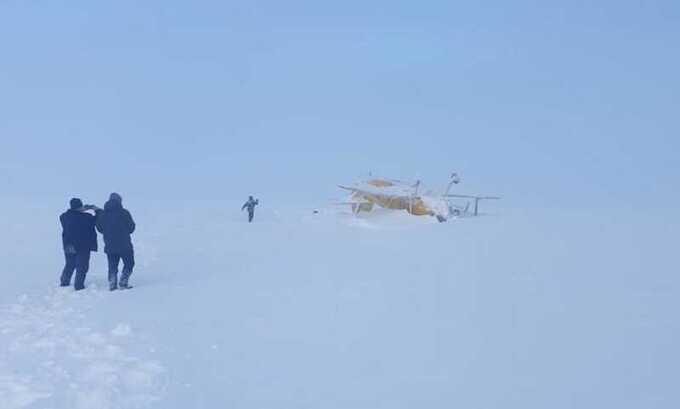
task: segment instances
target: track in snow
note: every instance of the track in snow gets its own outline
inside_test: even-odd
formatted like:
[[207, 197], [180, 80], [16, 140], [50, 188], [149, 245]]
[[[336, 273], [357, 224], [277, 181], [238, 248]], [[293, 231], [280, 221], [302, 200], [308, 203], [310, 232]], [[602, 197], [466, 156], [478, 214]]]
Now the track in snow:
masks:
[[164, 383], [164, 368], [156, 361], [140, 359], [130, 354], [125, 350], [139, 341], [128, 323], [114, 323], [108, 331], [98, 331], [91, 328], [86, 321], [86, 312], [97, 308], [99, 303], [108, 293], [91, 286], [86, 290], [75, 294], [71, 288], [51, 289], [45, 297], [35, 298], [22, 295], [16, 303], [0, 308], [0, 400], [8, 409], [25, 408], [123, 408], [144, 408], [156, 401], [162, 395]]

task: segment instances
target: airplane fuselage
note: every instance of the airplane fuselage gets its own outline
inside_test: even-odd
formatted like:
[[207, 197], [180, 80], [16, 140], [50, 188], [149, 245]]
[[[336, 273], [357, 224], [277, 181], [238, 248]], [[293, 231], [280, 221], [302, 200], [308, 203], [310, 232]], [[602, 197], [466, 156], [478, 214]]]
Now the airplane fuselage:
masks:
[[[353, 195], [355, 199], [364, 200], [370, 203], [371, 205], [375, 204], [383, 208], [395, 210], [405, 210], [412, 215], [423, 216], [434, 216], [435, 212], [430, 209], [420, 197], [411, 197], [397, 196], [364, 191], [355, 191]], [[372, 210], [372, 206], [369, 208], [363, 208], [359, 205], [358, 211], [368, 211]]]

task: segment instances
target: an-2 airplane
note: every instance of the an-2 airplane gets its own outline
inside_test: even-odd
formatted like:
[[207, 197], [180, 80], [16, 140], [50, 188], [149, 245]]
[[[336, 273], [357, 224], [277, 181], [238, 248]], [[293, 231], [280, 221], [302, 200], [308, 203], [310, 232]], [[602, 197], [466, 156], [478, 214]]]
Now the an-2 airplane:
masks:
[[[459, 176], [453, 172], [450, 182], [444, 192], [438, 194], [431, 191], [420, 193], [420, 180], [413, 184], [397, 180], [381, 178], [374, 178], [358, 183], [351, 187], [339, 185], [340, 188], [351, 192], [349, 200], [341, 204], [351, 204], [354, 215], [363, 212], [371, 212], [375, 205], [386, 209], [399, 210], [404, 210], [415, 216], [429, 216], [436, 217], [439, 222], [443, 222], [452, 217], [478, 215], [479, 201], [484, 200], [501, 199], [496, 196], [481, 196], [450, 194], [451, 187], [461, 182]], [[453, 199], [474, 199], [474, 211], [470, 213], [470, 201], [463, 207], [455, 203]]]

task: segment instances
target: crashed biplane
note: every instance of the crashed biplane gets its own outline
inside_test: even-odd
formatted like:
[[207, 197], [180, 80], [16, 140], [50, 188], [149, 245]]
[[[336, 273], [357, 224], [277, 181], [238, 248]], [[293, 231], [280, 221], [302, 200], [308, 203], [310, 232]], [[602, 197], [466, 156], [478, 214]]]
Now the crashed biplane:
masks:
[[[396, 210], [404, 210], [414, 216], [429, 216], [436, 217], [439, 222], [443, 222], [452, 217], [471, 215], [478, 216], [479, 201], [484, 200], [501, 199], [496, 196], [479, 196], [450, 194], [451, 187], [461, 182], [459, 176], [453, 172], [450, 182], [443, 192], [437, 193], [432, 191], [420, 192], [420, 180], [412, 184], [398, 180], [381, 178], [373, 178], [366, 181], [357, 183], [353, 186], [339, 186], [340, 188], [351, 192], [349, 200], [340, 204], [351, 204], [354, 215], [363, 212], [371, 212], [376, 205], [382, 208]], [[464, 207], [454, 202], [454, 199], [469, 199], [474, 200], [474, 212], [470, 213], [470, 201]]]

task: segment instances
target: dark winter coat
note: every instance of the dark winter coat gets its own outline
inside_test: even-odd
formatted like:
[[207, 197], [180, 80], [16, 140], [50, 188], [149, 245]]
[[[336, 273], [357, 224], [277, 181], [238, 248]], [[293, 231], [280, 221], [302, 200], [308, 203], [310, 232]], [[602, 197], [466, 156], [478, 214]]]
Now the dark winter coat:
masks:
[[77, 252], [84, 252], [97, 251], [98, 246], [97, 239], [97, 235], [95, 229], [96, 217], [91, 214], [77, 210], [70, 209], [60, 216], [60, 220], [63, 230], [62, 239], [64, 250], [71, 246]]
[[133, 247], [131, 239], [131, 235], [135, 230], [136, 225], [129, 211], [125, 209], [119, 201], [109, 200], [106, 203], [103, 211], [99, 212], [96, 223], [97, 230], [103, 235], [105, 244], [105, 252], [108, 254], [125, 254], [133, 251]]
[[255, 206], [259, 204], [259, 200], [256, 200], [250, 199], [242, 206], [242, 210], [247, 209], [249, 213], [253, 213], [254, 211]]

